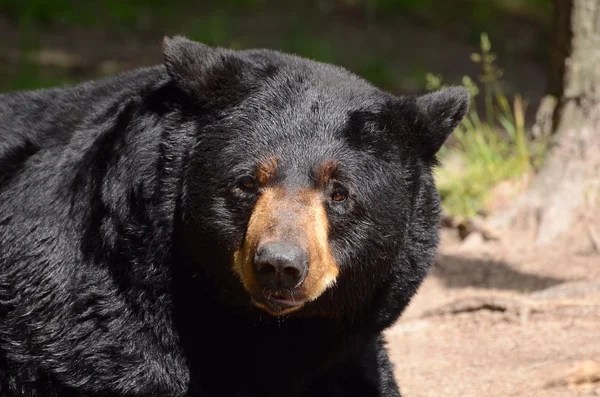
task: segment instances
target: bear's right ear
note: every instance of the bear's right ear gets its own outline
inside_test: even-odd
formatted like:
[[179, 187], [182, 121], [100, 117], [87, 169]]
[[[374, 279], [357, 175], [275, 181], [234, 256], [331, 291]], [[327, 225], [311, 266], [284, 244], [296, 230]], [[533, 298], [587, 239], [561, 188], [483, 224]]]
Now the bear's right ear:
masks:
[[166, 37], [163, 40], [163, 51], [164, 63], [167, 71], [170, 76], [177, 84], [182, 89], [189, 94], [197, 94], [202, 88], [210, 77], [211, 71], [215, 69], [222, 60], [225, 51], [221, 49], [210, 47], [204, 44], [190, 40], [182, 36], [176, 36], [172, 38]]
[[451, 87], [443, 90], [426, 94], [416, 98], [417, 119], [415, 121], [417, 144], [421, 153], [425, 157], [430, 158], [436, 154], [442, 145], [462, 120], [469, 108], [469, 93], [467, 89], [462, 87]]

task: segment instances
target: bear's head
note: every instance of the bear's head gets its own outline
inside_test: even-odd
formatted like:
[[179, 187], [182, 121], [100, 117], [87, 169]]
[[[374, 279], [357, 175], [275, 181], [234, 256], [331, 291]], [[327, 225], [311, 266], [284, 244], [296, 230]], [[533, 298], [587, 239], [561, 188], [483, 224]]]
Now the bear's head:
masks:
[[436, 153], [468, 109], [468, 93], [459, 87], [421, 96], [398, 97], [382, 91], [344, 69], [269, 50], [235, 51], [211, 47], [179, 37], [164, 40], [165, 67], [181, 98], [183, 118], [196, 134], [187, 156], [181, 204], [183, 246], [193, 272], [212, 279], [228, 302], [260, 308], [273, 315], [332, 315], [366, 309], [376, 300], [385, 300], [387, 309], [398, 306], [392, 318], [403, 309], [423, 278], [432, 261], [438, 241], [439, 202], [432, 176]]

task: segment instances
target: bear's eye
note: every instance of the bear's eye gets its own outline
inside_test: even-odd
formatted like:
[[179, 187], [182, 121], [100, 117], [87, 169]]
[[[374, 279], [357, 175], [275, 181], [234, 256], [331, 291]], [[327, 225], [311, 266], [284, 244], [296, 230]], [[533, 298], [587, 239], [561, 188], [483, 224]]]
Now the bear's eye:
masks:
[[331, 199], [335, 202], [342, 202], [346, 200], [348, 196], [348, 192], [345, 188], [341, 187], [336, 187], [331, 194]]
[[255, 179], [251, 176], [245, 176], [241, 178], [238, 181], [237, 185], [239, 189], [245, 192], [254, 192], [257, 188], [257, 184]]

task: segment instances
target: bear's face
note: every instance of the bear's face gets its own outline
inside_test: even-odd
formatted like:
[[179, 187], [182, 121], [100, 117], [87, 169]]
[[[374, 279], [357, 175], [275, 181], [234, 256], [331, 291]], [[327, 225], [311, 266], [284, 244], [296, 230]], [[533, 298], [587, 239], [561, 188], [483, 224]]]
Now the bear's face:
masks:
[[[420, 185], [431, 185], [431, 168], [435, 162], [435, 153], [466, 112], [467, 96], [463, 90], [453, 89], [420, 97], [396, 97], [381, 91], [342, 69], [270, 51], [230, 51], [211, 48], [178, 37], [165, 43], [166, 69], [191, 103], [187, 116], [197, 118], [197, 145], [191, 149], [184, 183], [183, 214], [194, 231], [190, 244], [214, 243], [219, 246], [196, 249], [199, 265], [211, 268], [225, 288], [241, 282], [252, 304], [274, 315], [298, 312], [329, 290], [329, 297], [345, 293], [338, 283], [348, 284], [360, 279], [361, 288], [373, 288], [385, 281], [401, 256], [413, 215], [422, 209], [416, 208], [417, 195], [431, 195], [425, 201], [435, 204], [427, 210], [437, 211], [437, 196], [434, 190], [424, 191]], [[432, 228], [437, 227], [437, 213], [432, 215]], [[220, 254], [206, 256], [208, 251]]]

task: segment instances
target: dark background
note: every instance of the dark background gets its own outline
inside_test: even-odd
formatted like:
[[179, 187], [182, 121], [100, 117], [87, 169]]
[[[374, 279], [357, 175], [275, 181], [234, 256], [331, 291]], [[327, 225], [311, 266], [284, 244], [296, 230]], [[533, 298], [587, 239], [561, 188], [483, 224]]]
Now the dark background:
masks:
[[547, 34], [551, 23], [551, 0], [457, 0], [449, 1], [427, 0], [192, 0], [149, 1], [0, 0], [0, 90], [29, 89], [79, 81], [161, 61], [160, 40], [164, 34], [183, 34], [208, 44], [236, 48], [269, 47], [344, 66], [384, 88], [399, 93], [422, 92], [427, 72], [442, 74], [448, 83], [459, 83], [463, 74], [477, 75], [479, 68], [470, 59], [470, 54], [478, 49], [480, 33], [487, 32], [505, 75], [503, 81], [508, 93], [519, 92], [534, 104], [544, 92], [548, 46]]

